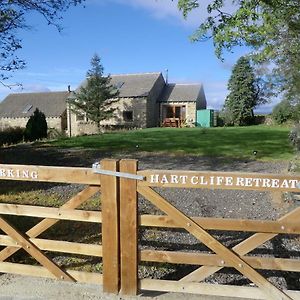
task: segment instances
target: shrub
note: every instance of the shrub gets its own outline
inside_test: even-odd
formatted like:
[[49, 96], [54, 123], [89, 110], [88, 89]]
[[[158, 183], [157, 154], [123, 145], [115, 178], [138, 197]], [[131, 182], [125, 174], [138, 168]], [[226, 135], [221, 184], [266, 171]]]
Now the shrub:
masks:
[[23, 128], [18, 127], [12, 128], [14, 127], [9, 127], [5, 129], [0, 131], [0, 145], [7, 145], [16, 144], [23, 141], [24, 137], [24, 133], [25, 129]]
[[281, 124], [286, 122], [290, 120], [295, 121], [299, 120], [299, 109], [300, 109], [299, 105], [293, 105], [288, 101], [284, 100], [275, 106], [272, 112], [272, 117], [274, 121], [278, 124]]
[[25, 135], [25, 139], [29, 141], [33, 141], [44, 138], [47, 138], [47, 125], [46, 118], [43, 112], [42, 112], [37, 109], [36, 109], [33, 114], [29, 119], [26, 125]]
[[218, 126], [234, 126], [234, 121], [232, 115], [228, 110], [224, 109], [219, 113], [218, 117], [218, 121], [217, 119]]

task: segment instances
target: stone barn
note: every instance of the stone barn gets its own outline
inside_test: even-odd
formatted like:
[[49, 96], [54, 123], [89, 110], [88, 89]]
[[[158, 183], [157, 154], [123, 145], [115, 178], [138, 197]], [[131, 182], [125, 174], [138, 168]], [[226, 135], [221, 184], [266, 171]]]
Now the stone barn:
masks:
[[21, 127], [25, 128], [28, 120], [35, 110], [37, 108], [45, 114], [48, 127], [63, 132], [67, 130], [67, 121], [66, 102], [69, 92], [46, 92], [44, 93], [17, 93], [8, 95], [0, 104], [0, 129], [4, 129], [10, 127]]

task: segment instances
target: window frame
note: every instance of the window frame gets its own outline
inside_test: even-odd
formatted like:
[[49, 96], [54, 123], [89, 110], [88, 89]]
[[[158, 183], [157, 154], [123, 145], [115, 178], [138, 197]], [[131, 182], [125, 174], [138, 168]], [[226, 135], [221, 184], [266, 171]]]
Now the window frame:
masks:
[[123, 111], [123, 121], [126, 122], [133, 122], [134, 120], [134, 115], [132, 110], [125, 110], [127, 111]]

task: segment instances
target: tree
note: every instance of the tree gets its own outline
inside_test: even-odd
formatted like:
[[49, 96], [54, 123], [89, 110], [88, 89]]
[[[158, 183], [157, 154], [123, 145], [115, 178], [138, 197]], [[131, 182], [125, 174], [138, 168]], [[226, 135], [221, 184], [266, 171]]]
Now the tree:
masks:
[[112, 117], [115, 110], [111, 105], [115, 102], [119, 92], [114, 86], [110, 84], [111, 78], [110, 76], [103, 76], [104, 69], [101, 63], [100, 57], [96, 54], [91, 58], [91, 69], [87, 73], [86, 85], [80, 88], [79, 92], [75, 93], [75, 97], [70, 99], [69, 102], [71, 104], [73, 112], [80, 113], [84, 112], [87, 118], [93, 121], [97, 124], [98, 130], [100, 133], [101, 125], [101, 121], [108, 119]]
[[85, 0], [47, 0], [43, 1], [37, 0], [1, 0], [0, 5], [0, 79], [1, 82], [9, 78], [11, 73], [16, 70], [21, 69], [25, 67], [25, 61], [17, 56], [17, 50], [22, 48], [22, 41], [17, 36], [17, 32], [22, 29], [28, 29], [31, 27], [27, 24], [26, 15], [31, 12], [36, 12], [44, 17], [47, 23], [55, 26], [60, 30], [59, 20], [61, 19], [61, 13], [67, 10], [72, 5], [77, 5]]
[[291, 104], [291, 102], [286, 100], [283, 100], [274, 107], [272, 111], [272, 117], [274, 121], [278, 124], [280, 124], [284, 123], [288, 121], [292, 121], [299, 122], [300, 116], [299, 111], [300, 113], [300, 104]]
[[282, 101], [275, 106], [272, 111], [272, 117], [276, 123], [281, 124], [293, 118], [293, 108], [289, 101]]
[[234, 125], [248, 125], [253, 122], [254, 116], [253, 109], [258, 105], [264, 102], [265, 100], [262, 96], [258, 84], [258, 80], [255, 76], [254, 71], [251, 65], [249, 60], [245, 57], [241, 57], [237, 62], [233, 68], [231, 77], [230, 78], [228, 84], [229, 95], [226, 98], [224, 106], [224, 112], [227, 117], [227, 122], [231, 123]]
[[[208, 16], [200, 25], [198, 29], [192, 37], [192, 41], [204, 41], [208, 39], [212, 39], [214, 43], [217, 57], [222, 58], [222, 54], [224, 50], [232, 51], [235, 46], [247, 45], [253, 49], [251, 58], [257, 65], [268, 62], [271, 63], [269, 82], [272, 86], [277, 88], [277, 92], [283, 92], [285, 98], [291, 101], [300, 101], [300, 74], [299, 70], [300, 66], [300, 9], [299, 0], [249, 0], [245, 1], [237, 0], [228, 1], [224, 0], [211, 0], [206, 8]], [[186, 18], [188, 13], [194, 9], [203, 7], [202, 1], [198, 0], [178, 0], [178, 6]]]
[[47, 138], [47, 124], [45, 115], [42, 111], [41, 113], [37, 107], [33, 114], [29, 119], [26, 125], [25, 134], [25, 139], [31, 141], [33, 141], [44, 138]]

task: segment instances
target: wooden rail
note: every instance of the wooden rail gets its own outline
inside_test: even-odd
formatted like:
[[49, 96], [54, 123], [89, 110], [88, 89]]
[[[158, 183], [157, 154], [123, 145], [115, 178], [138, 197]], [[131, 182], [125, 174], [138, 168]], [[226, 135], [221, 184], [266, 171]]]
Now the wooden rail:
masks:
[[47, 166], [25, 165], [14, 165], [0, 164], [0, 180], [7, 180], [28, 181], [45, 182], [68, 183], [72, 183], [94, 185], [100, 185], [99, 175], [93, 173], [92, 168], [68, 167], [57, 167]]
[[[153, 291], [172, 292], [186, 293], [206, 295], [212, 296], [229, 297], [233, 299], [235, 298], [256, 299], [264, 299], [275, 300], [280, 298], [267, 298], [261, 289], [253, 287], [236, 286], [232, 286], [220, 284], [210, 284], [191, 282], [180, 282], [164, 280], [146, 279], [141, 279], [139, 285], [141, 289]], [[296, 300], [300, 299], [300, 293], [297, 291], [283, 290], [283, 294], [287, 295], [288, 299], [292, 299]]]
[[[51, 272], [46, 269], [42, 267], [22, 264], [13, 263], [5, 262], [0, 262], [0, 273], [8, 273], [22, 275], [31, 276], [35, 276], [47, 278], [58, 279]], [[98, 284], [102, 284], [103, 280], [103, 275], [98, 273], [93, 273], [66, 269], [65, 271], [76, 281], [78, 282]]]
[[268, 191], [285, 192], [289, 191], [296, 192], [300, 192], [300, 176], [296, 176], [276, 174], [248, 173], [226, 172], [197, 171], [161, 170], [144, 170], [138, 172], [138, 175], [144, 176], [146, 178], [144, 182], [139, 182], [139, 186], [173, 188], [193, 188], [214, 189], [245, 190]]
[[[166, 251], [142, 250], [140, 252], [140, 261], [151, 262], [157, 262], [175, 264], [181, 264], [210, 266], [227, 267], [231, 267], [231, 265], [220, 256], [215, 254], [191, 253], [184, 252]], [[255, 269], [270, 270], [275, 270], [296, 272], [300, 272], [300, 259], [290, 259], [278, 258], [262, 257], [244, 256], [240, 257]]]
[[46, 218], [60, 220], [67, 220], [76, 221], [87, 222], [102, 223], [102, 216], [101, 212], [81, 210], [65, 209], [58, 208], [42, 207], [27, 205], [3, 204], [0, 203], [0, 214], [9, 215], [27, 216], [32, 217]]
[[[300, 234], [300, 223], [296, 221], [286, 220], [278, 221], [262, 220], [240, 219], [226, 219], [218, 218], [196, 217], [190, 218], [206, 230], [218, 230], [233, 231], [254, 232], [284, 234]], [[175, 228], [180, 228], [180, 226], [171, 218], [167, 216], [151, 215], [139, 215], [139, 224], [146, 227]]]

